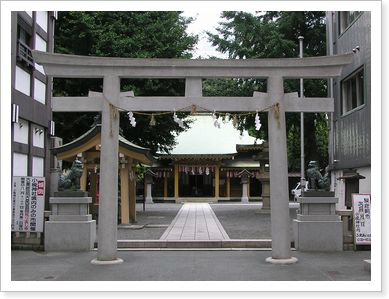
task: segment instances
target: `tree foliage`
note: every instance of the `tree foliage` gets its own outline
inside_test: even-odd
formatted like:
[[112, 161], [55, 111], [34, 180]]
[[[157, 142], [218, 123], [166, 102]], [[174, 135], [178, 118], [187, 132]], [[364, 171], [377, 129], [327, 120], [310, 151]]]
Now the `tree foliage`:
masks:
[[[125, 12], [73, 12], [60, 12], [55, 26], [55, 52], [59, 53], [81, 55], [139, 58], [191, 58], [191, 52], [197, 41], [197, 37], [186, 33], [187, 25], [193, 20], [182, 17], [180, 12], [149, 11]], [[126, 115], [122, 113], [120, 122], [123, 136], [131, 141], [143, 146], [151, 148], [153, 152], [160, 151], [169, 151], [175, 144], [175, 135], [183, 130], [173, 120], [171, 116], [158, 116], [154, 127], [149, 127], [150, 117], [136, 115], [137, 124], [136, 128], [131, 127]], [[135, 95], [150, 96], [156, 94], [174, 96], [183, 94], [185, 86], [183, 80], [125, 80], [121, 81], [121, 91], [133, 90]], [[99, 118], [93, 113], [54, 113], [54, 119], [57, 124], [57, 134], [67, 142], [81, 135]], [[53, 93], [57, 96], [86, 96], [89, 90], [102, 91], [102, 79], [55, 79]]]
[[[229, 59], [281, 58], [299, 57], [299, 36], [304, 36], [304, 57], [326, 55], [326, 46], [325, 13], [317, 11], [285, 12], [259, 12], [255, 14], [235, 11], [222, 12], [223, 21], [219, 23], [216, 34], [208, 32], [208, 37], [210, 41], [220, 52], [228, 54]], [[328, 160], [327, 150], [328, 146], [328, 135], [326, 118], [321, 113], [304, 113], [305, 136], [305, 161], [318, 160], [322, 168], [327, 164]], [[287, 113], [287, 127], [289, 170], [296, 170], [300, 169], [300, 113]], [[228, 88], [224, 87], [224, 90], [230, 92], [230, 95], [251, 96], [253, 91], [266, 91], [266, 82], [254, 79], [242, 79], [237, 78], [228, 81]], [[255, 137], [267, 140], [267, 118], [264, 114], [261, 118], [263, 125], [260, 131], [256, 132], [254, 128], [254, 116], [240, 118], [239, 128], [248, 130]], [[304, 80], [304, 96], [322, 97], [327, 95], [327, 82], [323, 80]], [[299, 80], [284, 80], [284, 92], [294, 92], [299, 91]], [[223, 87], [213, 82], [206, 82], [212, 95], [217, 95], [224, 92]]]

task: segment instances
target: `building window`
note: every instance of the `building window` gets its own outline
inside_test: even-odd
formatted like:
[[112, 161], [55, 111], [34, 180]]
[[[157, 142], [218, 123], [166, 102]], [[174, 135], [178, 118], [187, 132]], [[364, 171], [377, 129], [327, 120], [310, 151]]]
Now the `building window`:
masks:
[[363, 11], [341, 11], [343, 12], [339, 12], [339, 34], [343, 33], [351, 24], [362, 12]]
[[32, 95], [31, 94], [31, 77], [30, 73], [27, 72], [18, 66], [16, 66], [15, 81], [15, 89], [23, 93], [28, 96]]
[[32, 176], [43, 177], [44, 175], [44, 158], [38, 157], [33, 157], [32, 166]]
[[40, 126], [34, 125], [32, 128], [32, 142], [34, 147], [44, 148], [44, 144], [45, 134], [44, 128]]
[[28, 156], [24, 154], [16, 153], [14, 153], [13, 156], [13, 176], [27, 176], [28, 162]]
[[364, 70], [362, 69], [355, 73], [351, 76], [342, 81], [341, 85], [342, 91], [342, 115], [364, 104], [365, 103], [364, 96]]
[[32, 11], [25, 11], [28, 15], [32, 18]]
[[[47, 52], [47, 42], [41, 37], [37, 34], [35, 36], [35, 49], [41, 51]], [[45, 75], [43, 67], [40, 65], [35, 63], [35, 68], [40, 72]]]
[[21, 119], [20, 118], [18, 123], [13, 123], [14, 141], [19, 143], [28, 144], [29, 130], [29, 123], [25, 120]]
[[46, 84], [40, 81], [39, 79], [35, 78], [34, 79], [34, 99], [42, 103], [43, 104], [45, 104], [46, 94]]
[[36, 23], [46, 32], [47, 32], [48, 22], [48, 12], [46, 11], [37, 11], [36, 14]]
[[27, 45], [29, 47], [31, 47], [31, 35], [24, 30], [19, 24], [17, 28], [17, 33], [18, 41], [20, 41]]

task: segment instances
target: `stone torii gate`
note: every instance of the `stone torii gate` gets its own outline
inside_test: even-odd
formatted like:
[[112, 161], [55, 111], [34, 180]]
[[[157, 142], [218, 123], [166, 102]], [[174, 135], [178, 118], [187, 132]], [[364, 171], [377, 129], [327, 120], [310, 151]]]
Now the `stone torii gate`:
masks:
[[[270, 177], [272, 254], [266, 261], [274, 263], [292, 263], [298, 260], [291, 255], [289, 227], [288, 176], [285, 112], [334, 112], [334, 102], [332, 98], [298, 98], [297, 93], [285, 94], [282, 81], [286, 78], [331, 78], [340, 76], [343, 67], [352, 62], [352, 54], [333, 56], [304, 58], [235, 60], [145, 59], [134, 59], [67, 55], [33, 51], [34, 62], [41, 64], [48, 76], [67, 78], [103, 78], [103, 93], [90, 92], [88, 97], [52, 97], [52, 112], [77, 112], [102, 111], [100, 197], [98, 243], [98, 256], [94, 263], [117, 263], [123, 261], [117, 257], [117, 231], [118, 155], [119, 111], [172, 111], [193, 106], [202, 107], [210, 111], [227, 112], [239, 112], [260, 111], [272, 106], [268, 113]], [[184, 78], [186, 82], [185, 97], [135, 97], [132, 92], [120, 93], [120, 78]], [[267, 79], [267, 93], [255, 92], [252, 98], [242, 97], [202, 97], [202, 78], [258, 78]]]

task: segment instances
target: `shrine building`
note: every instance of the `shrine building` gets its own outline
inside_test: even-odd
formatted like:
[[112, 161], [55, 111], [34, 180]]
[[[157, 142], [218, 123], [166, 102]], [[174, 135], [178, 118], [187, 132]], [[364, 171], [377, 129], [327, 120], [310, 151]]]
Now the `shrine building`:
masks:
[[[149, 149], [141, 147], [127, 140], [123, 136], [119, 136], [119, 206], [118, 213], [121, 223], [125, 224], [136, 221], [136, 200], [142, 201], [144, 196], [146, 203], [161, 202], [214, 202], [239, 201], [245, 203], [252, 201], [262, 201], [264, 210], [270, 210], [269, 148], [267, 143], [257, 144], [236, 144], [236, 152], [230, 153], [188, 154], [158, 154], [153, 156]], [[90, 209], [93, 216], [97, 219], [99, 201], [100, 148], [101, 140], [101, 125], [96, 125], [76, 139], [64, 145], [60, 144], [52, 150], [56, 160], [72, 162], [76, 159], [81, 160], [83, 164], [83, 173], [80, 184], [82, 190], [87, 191], [93, 200]], [[137, 165], [143, 166], [145, 170], [143, 182], [139, 177]], [[53, 172], [52, 182], [57, 182], [59, 173]], [[52, 186], [55, 191], [57, 186]]]
[[160, 154], [152, 165], [146, 172], [145, 180], [146, 186], [146, 202], [157, 201], [173, 201], [177, 202], [194, 201], [210, 202], [231, 201], [241, 201], [246, 203], [250, 200], [264, 200], [268, 205], [269, 193], [269, 153], [267, 143], [261, 144], [244, 145], [236, 144], [236, 153], [224, 154]]

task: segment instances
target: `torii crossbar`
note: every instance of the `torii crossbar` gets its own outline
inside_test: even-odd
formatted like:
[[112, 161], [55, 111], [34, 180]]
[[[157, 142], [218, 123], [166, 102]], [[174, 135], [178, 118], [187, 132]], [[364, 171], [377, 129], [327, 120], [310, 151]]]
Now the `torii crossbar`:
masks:
[[[331, 78], [340, 76], [343, 67], [352, 62], [352, 54], [305, 58], [237, 60], [138, 59], [79, 56], [47, 53], [38, 51], [32, 51], [35, 62], [42, 65], [47, 76], [69, 78], [103, 78], [103, 93], [90, 92], [88, 97], [52, 97], [53, 112], [75, 112], [102, 111], [100, 194], [98, 244], [97, 263], [114, 263], [119, 261], [117, 254], [117, 221], [118, 163], [117, 150], [118, 144], [119, 122], [118, 112], [122, 110], [127, 111], [172, 111], [195, 105], [209, 110], [232, 112], [259, 111], [271, 106], [276, 108], [268, 112], [271, 212], [272, 255], [266, 260], [275, 263], [292, 263], [298, 260], [291, 255], [289, 226], [289, 208], [287, 154], [285, 112], [334, 112], [334, 102], [333, 98], [299, 98], [296, 93], [285, 94], [283, 88], [283, 80], [290, 78]], [[202, 80], [206, 78], [258, 78], [267, 79], [267, 93], [254, 92], [253, 97], [202, 97]], [[186, 88], [184, 97], [139, 97], [130, 92], [120, 92], [120, 81], [123, 78], [185, 78]]]

